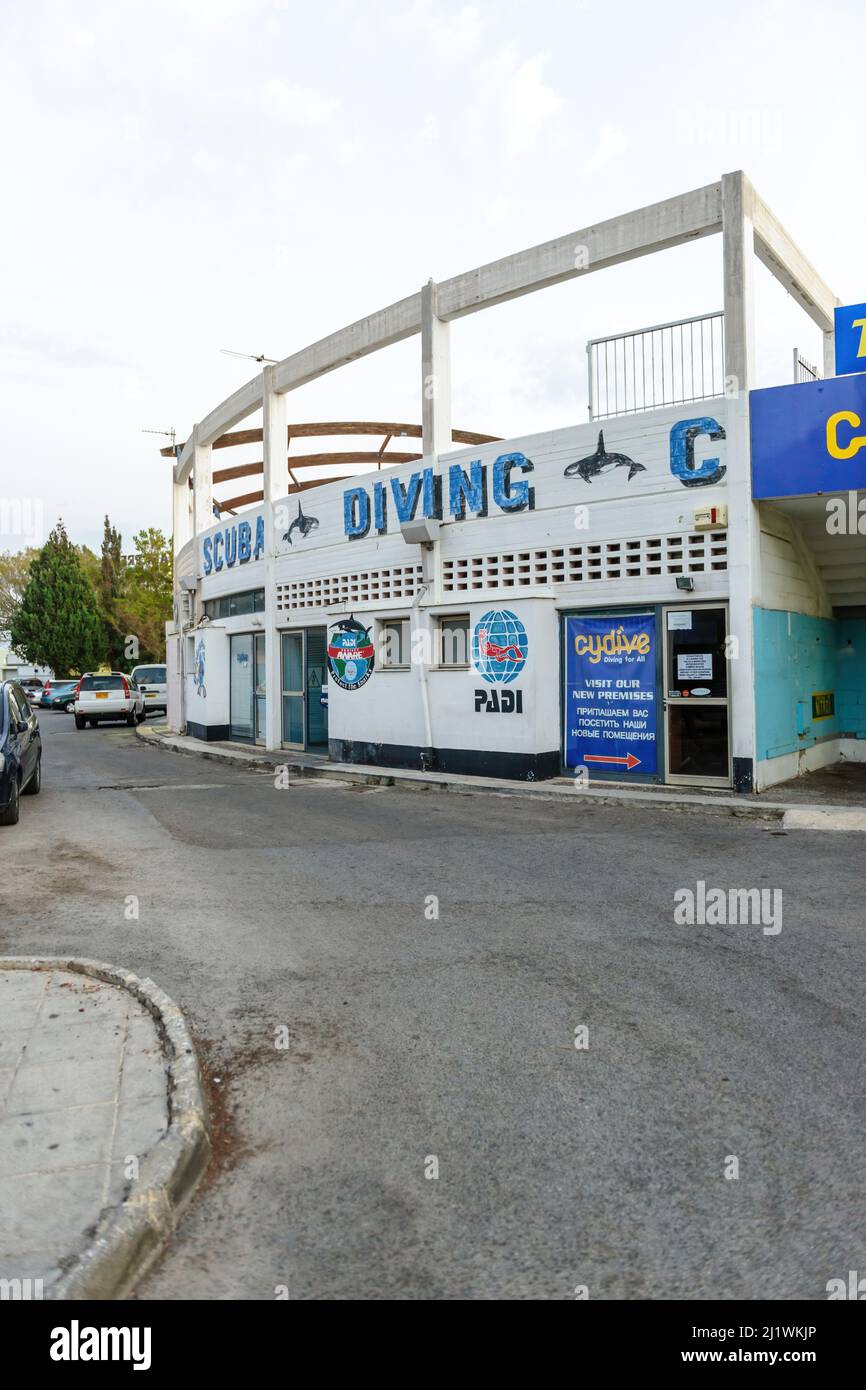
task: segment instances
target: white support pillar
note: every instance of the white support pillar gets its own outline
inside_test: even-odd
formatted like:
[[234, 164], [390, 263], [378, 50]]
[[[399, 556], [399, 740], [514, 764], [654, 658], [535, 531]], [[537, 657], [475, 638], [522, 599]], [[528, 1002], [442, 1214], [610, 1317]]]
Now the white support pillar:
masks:
[[179, 483], [173, 480], [173, 497], [172, 516], [173, 538], [173, 553], [176, 557], [180, 550], [193, 538], [193, 527], [191, 505], [191, 491], [188, 478]]
[[422, 453], [425, 459], [449, 451], [452, 447], [450, 344], [450, 325], [436, 316], [437, 287], [431, 279], [422, 289], [421, 317], [422, 357]]
[[[173, 603], [177, 616], [176, 637], [166, 637], [166, 656], [169, 669], [169, 678], [174, 680], [174, 698], [169, 694], [171, 716], [174, 721], [172, 727], [175, 732], [184, 732], [186, 725], [186, 698], [184, 672], [185, 640], [183, 617], [183, 602], [175, 563], [173, 567]], [[181, 549], [193, 539], [192, 493], [187, 476], [180, 482], [175, 480], [174, 469], [181, 453], [181, 446], [177, 446], [172, 467], [172, 498], [173, 556], [175, 560]]]
[[265, 669], [266, 699], [265, 745], [268, 750], [278, 750], [282, 743], [281, 637], [278, 630], [275, 585], [275, 545], [278, 528], [274, 516], [274, 502], [286, 494], [288, 484], [287, 461], [288, 448], [286, 395], [275, 391], [273, 385], [273, 367], [265, 366], [263, 373], [263, 499], [265, 523], [265, 611], [264, 616], [266, 636]]
[[196, 425], [193, 431], [193, 501], [194, 533], [196, 537], [214, 524], [213, 503], [212, 455], [211, 445], [201, 445], [198, 438], [200, 426]]
[[729, 522], [728, 551], [730, 635], [737, 639], [736, 654], [729, 664], [729, 691], [734, 789], [744, 793], [754, 789], [756, 764], [755, 679], [753, 628], [753, 606], [760, 592], [760, 530], [758, 509], [752, 501], [749, 396], [754, 380], [754, 231], [752, 215], [753, 190], [741, 172], [722, 176], [725, 357], [727, 411]]
[[823, 375], [824, 379], [828, 379], [836, 375], [835, 356], [835, 329], [823, 331]]
[[[453, 449], [450, 347], [450, 324], [437, 316], [438, 288], [431, 278], [421, 291], [422, 388], [422, 453], [425, 464], [433, 463], [439, 472], [438, 457]], [[441, 595], [441, 562], [439, 543], [423, 556], [424, 583], [427, 587], [426, 602], [435, 602]]]

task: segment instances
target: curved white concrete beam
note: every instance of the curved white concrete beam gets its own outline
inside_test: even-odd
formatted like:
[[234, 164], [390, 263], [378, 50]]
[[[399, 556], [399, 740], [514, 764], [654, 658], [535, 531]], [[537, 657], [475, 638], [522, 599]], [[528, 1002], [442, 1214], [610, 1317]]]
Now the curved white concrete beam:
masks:
[[[722, 231], [722, 182], [718, 182], [573, 232], [436, 284], [436, 315], [445, 322], [594, 271]], [[276, 392], [288, 392], [350, 362], [422, 331], [422, 294], [421, 290], [298, 351], [272, 367], [271, 381]], [[754, 215], [757, 253], [823, 328], [832, 317], [832, 304], [838, 302], [753, 190], [740, 171], [733, 177], [740, 181]], [[205, 447], [263, 406], [263, 376], [259, 374], [211, 411], [197, 426], [198, 445]], [[190, 436], [175, 467], [175, 481], [180, 484], [189, 476], [194, 448]]]

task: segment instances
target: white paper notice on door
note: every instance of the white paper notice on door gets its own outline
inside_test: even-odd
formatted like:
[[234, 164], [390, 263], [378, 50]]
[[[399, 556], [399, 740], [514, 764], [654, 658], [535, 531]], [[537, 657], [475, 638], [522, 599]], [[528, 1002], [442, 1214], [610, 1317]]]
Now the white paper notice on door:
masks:
[[677, 677], [682, 682], [690, 682], [696, 680], [712, 679], [712, 653], [679, 653], [677, 657]]
[[692, 613], [689, 611], [669, 611], [667, 615], [667, 625], [669, 631], [680, 630], [692, 630]]

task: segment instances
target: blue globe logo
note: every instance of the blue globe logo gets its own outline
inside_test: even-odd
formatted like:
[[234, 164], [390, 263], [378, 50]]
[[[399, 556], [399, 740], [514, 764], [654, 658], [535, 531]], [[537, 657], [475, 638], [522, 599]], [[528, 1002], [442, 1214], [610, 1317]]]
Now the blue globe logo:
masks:
[[523, 670], [527, 659], [528, 645], [526, 630], [516, 614], [508, 610], [491, 610], [482, 616], [475, 627], [472, 642], [472, 663], [483, 679], [489, 683], [508, 684], [515, 680]]

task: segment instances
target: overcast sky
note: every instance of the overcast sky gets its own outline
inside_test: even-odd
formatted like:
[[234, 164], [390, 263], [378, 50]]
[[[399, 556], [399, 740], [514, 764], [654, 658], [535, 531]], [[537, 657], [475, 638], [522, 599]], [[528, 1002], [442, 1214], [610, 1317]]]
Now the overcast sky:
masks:
[[[74, 540], [98, 546], [106, 509], [131, 550], [131, 533], [148, 524], [170, 529], [169, 465], [142, 427], [187, 430], [257, 369], [218, 351], [226, 347], [278, 358], [437, 279], [743, 169], [844, 302], [865, 301], [866, 116], [860, 60], [866, 46], [864, 0], [734, 0], [720, 6], [663, 0], [519, 0], [464, 5], [428, 0], [146, 0], [3, 0], [0, 4], [3, 230], [0, 348], [4, 427], [0, 499], [28, 499], [47, 530], [61, 514]], [[586, 338], [721, 308], [721, 240], [716, 237], [461, 320], [452, 327], [455, 425], [507, 436], [584, 421]], [[420, 418], [420, 343], [416, 338], [324, 379], [290, 397], [289, 419]], [[789, 381], [795, 344], [820, 361], [819, 333], [759, 266], [761, 384]], [[6, 533], [0, 549], [16, 549], [31, 537]]]

